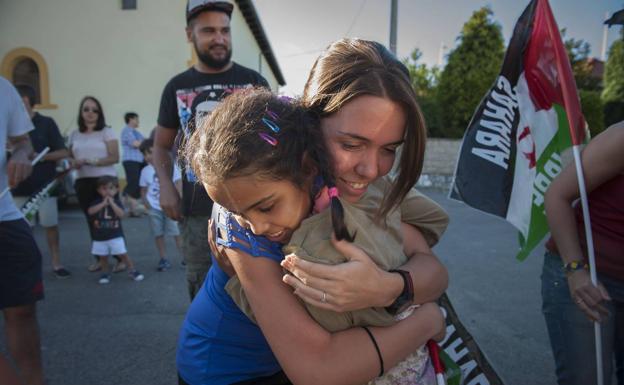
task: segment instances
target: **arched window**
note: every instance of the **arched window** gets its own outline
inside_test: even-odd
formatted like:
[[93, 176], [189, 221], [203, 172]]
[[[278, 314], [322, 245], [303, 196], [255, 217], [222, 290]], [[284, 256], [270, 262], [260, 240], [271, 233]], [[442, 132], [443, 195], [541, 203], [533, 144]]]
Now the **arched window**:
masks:
[[38, 65], [30, 58], [26, 57], [19, 60], [14, 66], [11, 79], [13, 84], [18, 85], [27, 85], [31, 87], [35, 90], [35, 97], [34, 104], [40, 104], [41, 99], [40, 94], [40, 75]]
[[36, 91], [36, 107], [40, 109], [55, 109], [58, 107], [51, 103], [49, 96], [49, 82], [47, 65], [41, 54], [34, 50], [26, 47], [23, 47], [14, 49], [6, 54], [2, 61], [0, 69], [0, 74], [14, 84], [25, 84], [30, 86]]

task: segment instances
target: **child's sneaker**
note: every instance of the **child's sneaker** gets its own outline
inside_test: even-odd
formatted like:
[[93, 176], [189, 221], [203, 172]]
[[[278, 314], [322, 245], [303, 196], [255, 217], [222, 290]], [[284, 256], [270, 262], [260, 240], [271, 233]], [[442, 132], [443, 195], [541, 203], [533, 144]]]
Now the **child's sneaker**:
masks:
[[165, 258], [161, 258], [158, 264], [157, 270], [160, 272], [163, 272], [167, 270], [171, 267], [171, 263]]
[[142, 274], [137, 270], [131, 270], [128, 274], [130, 278], [134, 280], [135, 281], [141, 281], [144, 279], [144, 275]]
[[104, 273], [106, 274], [102, 274], [99, 279], [99, 284], [109, 284], [111, 279], [111, 276], [112, 275]]

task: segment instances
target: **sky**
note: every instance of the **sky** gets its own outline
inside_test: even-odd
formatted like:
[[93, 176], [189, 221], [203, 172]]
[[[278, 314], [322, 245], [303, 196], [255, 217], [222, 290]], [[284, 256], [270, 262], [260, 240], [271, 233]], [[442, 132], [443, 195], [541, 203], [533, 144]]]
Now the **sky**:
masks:
[[[390, 0], [255, 0], [254, 4], [287, 83], [279, 92], [289, 95], [301, 94], [307, 75], [316, 57], [329, 43], [342, 37], [358, 37], [378, 41], [388, 45], [390, 26]], [[483, 6], [490, 6], [494, 14], [493, 19], [501, 25], [504, 39], [507, 45], [516, 21], [529, 2], [522, 0], [398, 0], [397, 57], [402, 58], [408, 57], [414, 48], [419, 48], [423, 54], [421, 61], [429, 65], [438, 65], [442, 46], [446, 47], [442, 58], [456, 46], [456, 40], [464, 24], [475, 10]], [[601, 57], [605, 15], [624, 8], [624, 0], [550, 0], [550, 4], [559, 27], [567, 29], [566, 37], [586, 40], [591, 46], [591, 56]], [[618, 36], [620, 27], [614, 26], [608, 30], [608, 47]]]

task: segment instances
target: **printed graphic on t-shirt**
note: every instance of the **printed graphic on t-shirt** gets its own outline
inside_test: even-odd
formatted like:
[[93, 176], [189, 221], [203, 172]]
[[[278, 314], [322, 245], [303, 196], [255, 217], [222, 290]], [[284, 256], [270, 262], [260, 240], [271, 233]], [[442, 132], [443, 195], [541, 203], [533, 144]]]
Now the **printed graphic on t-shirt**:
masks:
[[[236, 90], [252, 87], [252, 83], [244, 84], [220, 84], [216, 83], [187, 89], [178, 89], [176, 92], [176, 99], [178, 114], [180, 120], [180, 124], [185, 138], [188, 138], [195, 128], [201, 126], [201, 124], [210, 114], [224, 97]], [[188, 182], [196, 182], [196, 178], [188, 164], [185, 168], [185, 175]]]
[[93, 223], [95, 229], [99, 230], [103, 230], [116, 229], [120, 228], [120, 220], [115, 214], [113, 210], [110, 206], [105, 206], [101, 211], [97, 213], [96, 217]]
[[[120, 218], [115, 213], [110, 205], [106, 205], [103, 209], [90, 216], [90, 219], [93, 230], [93, 240], [102, 241], [108, 240], [123, 236], [123, 232]], [[113, 201], [121, 208], [123, 208], [121, 201], [117, 198]], [[101, 197], [90, 205], [93, 206], [102, 202]]]

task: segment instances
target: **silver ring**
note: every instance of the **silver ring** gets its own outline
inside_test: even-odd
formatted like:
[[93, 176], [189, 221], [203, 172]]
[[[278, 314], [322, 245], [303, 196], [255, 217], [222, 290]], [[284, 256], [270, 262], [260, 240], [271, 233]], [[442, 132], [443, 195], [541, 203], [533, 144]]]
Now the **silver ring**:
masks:
[[322, 294], [321, 301], [322, 303], [326, 303], [327, 301], [327, 297], [326, 292], [323, 291]]

